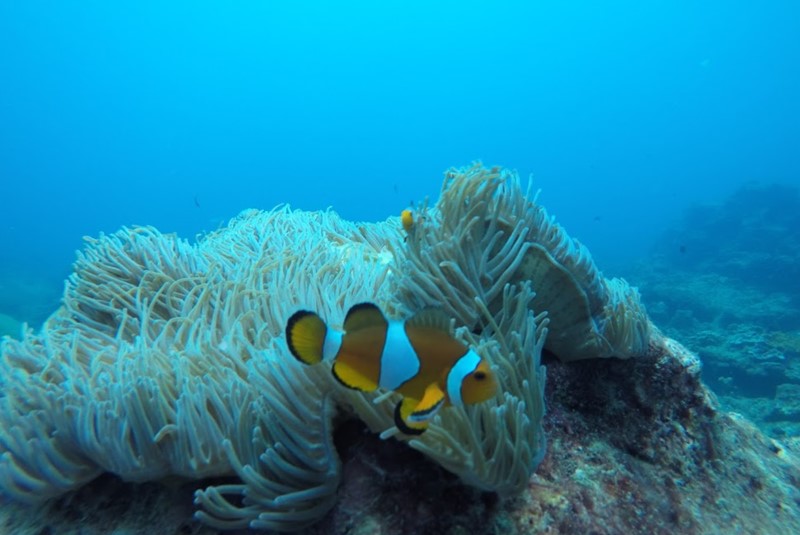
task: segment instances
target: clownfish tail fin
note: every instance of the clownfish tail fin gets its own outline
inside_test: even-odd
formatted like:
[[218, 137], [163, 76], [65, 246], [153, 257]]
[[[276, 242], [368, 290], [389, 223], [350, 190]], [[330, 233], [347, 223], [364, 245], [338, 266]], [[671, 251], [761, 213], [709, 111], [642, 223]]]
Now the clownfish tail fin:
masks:
[[305, 364], [310, 365], [317, 364], [323, 360], [323, 350], [327, 331], [327, 327], [323, 320], [315, 313], [307, 310], [300, 310], [290, 317], [286, 326], [286, 339], [288, 347], [293, 356]]

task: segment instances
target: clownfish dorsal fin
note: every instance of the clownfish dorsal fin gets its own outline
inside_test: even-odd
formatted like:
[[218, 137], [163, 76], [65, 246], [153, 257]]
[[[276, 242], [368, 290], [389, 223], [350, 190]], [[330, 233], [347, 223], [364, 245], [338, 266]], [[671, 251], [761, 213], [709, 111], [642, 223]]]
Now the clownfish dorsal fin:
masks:
[[359, 330], [372, 327], [379, 327], [388, 328], [388, 322], [378, 307], [372, 303], [365, 302], [352, 306], [349, 310], [346, 316], [343, 327], [346, 333], [350, 333]]
[[441, 308], [426, 308], [419, 311], [407, 320], [406, 324], [411, 327], [424, 327], [437, 329], [447, 333], [451, 333], [451, 319]]

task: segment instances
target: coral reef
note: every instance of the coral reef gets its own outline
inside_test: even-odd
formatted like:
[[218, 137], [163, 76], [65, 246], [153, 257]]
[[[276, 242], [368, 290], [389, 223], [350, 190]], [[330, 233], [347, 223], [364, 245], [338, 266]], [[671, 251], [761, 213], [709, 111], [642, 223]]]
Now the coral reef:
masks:
[[[0, 525], [15, 533], [59, 525], [61, 532], [101, 533], [111, 526], [130, 532], [199, 533], [253, 529], [315, 533], [505, 532], [572, 532], [747, 531], [758, 524], [765, 533], [799, 529], [798, 464], [792, 452], [720, 411], [701, 383], [695, 356], [651, 326], [636, 290], [620, 279], [605, 280], [582, 245], [569, 237], [521, 187], [515, 173], [478, 166], [447, 172], [441, 197], [433, 207], [421, 206], [404, 232], [398, 220], [359, 225], [341, 220], [333, 212], [248, 211], [194, 245], [151, 228], [133, 228], [91, 241], [78, 258], [61, 306], [38, 332], [26, 331], [22, 340], [4, 339], [0, 364]], [[418, 437], [404, 437], [393, 425], [394, 396], [383, 392], [365, 395], [338, 386], [326, 366], [303, 367], [290, 356], [281, 334], [287, 318], [298, 308], [312, 309], [336, 327], [352, 303], [373, 301], [395, 318], [432, 304], [450, 313], [457, 336], [489, 359], [502, 386], [494, 400], [466, 408], [449, 407], [436, 416], [429, 430]], [[32, 503], [38, 512], [28, 523], [20, 522], [18, 501]], [[194, 488], [195, 517], [204, 523], [189, 523], [186, 498]], [[113, 519], [97, 510], [109, 506], [108, 496], [118, 496]], [[762, 497], [741, 508], [742, 492], [757, 493]], [[541, 355], [551, 359], [547, 384]], [[166, 488], [151, 481], [174, 482]]]
[[[723, 203], [712, 205], [697, 205], [688, 210], [680, 222], [657, 243], [654, 252], [672, 267], [691, 272], [717, 274], [758, 289], [763, 293], [787, 292], [786, 282], [800, 278], [800, 237], [796, 231], [800, 226], [800, 189], [787, 185], [750, 183], [739, 189]], [[800, 306], [800, 296], [792, 294], [793, 306]]]
[[653, 255], [630, 273], [643, 292], [652, 318], [664, 331], [698, 352], [704, 364], [704, 379], [719, 395], [725, 407], [745, 414], [772, 436], [787, 437], [800, 434], [800, 421], [794, 412], [783, 407], [794, 402], [794, 385], [800, 385], [800, 332], [796, 317], [800, 317], [800, 294], [796, 282], [800, 260], [800, 242], [796, 230], [800, 222], [800, 194], [797, 189], [779, 185], [763, 186], [748, 184], [720, 205], [694, 207], [686, 213], [682, 221], [664, 235], [654, 248]]
[[693, 206], [673, 228], [666, 232], [654, 246], [652, 255], [639, 265], [632, 275], [647, 294], [651, 317], [667, 332], [673, 320], [689, 311], [702, 323], [716, 323], [723, 327], [733, 323], [756, 323], [770, 330], [787, 331], [798, 328], [794, 319], [800, 312], [800, 293], [795, 282], [800, 274], [800, 239], [796, 231], [800, 223], [800, 190], [788, 186], [748, 184], [721, 204]]

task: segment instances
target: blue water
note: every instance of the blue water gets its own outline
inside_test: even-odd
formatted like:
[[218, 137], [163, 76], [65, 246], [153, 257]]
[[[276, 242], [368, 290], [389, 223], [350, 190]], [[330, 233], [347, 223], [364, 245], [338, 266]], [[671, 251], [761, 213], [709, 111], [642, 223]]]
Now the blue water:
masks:
[[[42, 282], [57, 294], [83, 236], [113, 231], [123, 225], [148, 224], [189, 237], [216, 227], [246, 207], [269, 208], [284, 202], [303, 209], [334, 208], [346, 218], [377, 221], [396, 214], [410, 202], [438, 196], [443, 170], [476, 161], [515, 168], [542, 190], [541, 201], [575, 237], [587, 244], [602, 268], [623, 265], [645, 253], [653, 241], [693, 203], [722, 200], [747, 180], [800, 184], [800, 4], [796, 2], [691, 1], [615, 2], [576, 1], [477, 2], [463, 1], [308, 2], [2, 2], [0, 12], [0, 295], [24, 277]], [[11, 296], [0, 307], [10, 310], [31, 298]]]

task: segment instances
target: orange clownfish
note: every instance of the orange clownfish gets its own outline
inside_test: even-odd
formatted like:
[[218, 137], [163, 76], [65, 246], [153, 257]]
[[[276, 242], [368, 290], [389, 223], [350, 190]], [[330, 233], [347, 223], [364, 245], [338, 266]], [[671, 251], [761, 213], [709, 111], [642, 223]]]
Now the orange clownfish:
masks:
[[460, 406], [482, 402], [492, 397], [497, 389], [497, 381], [486, 360], [450, 335], [449, 318], [439, 309], [425, 309], [405, 321], [387, 320], [378, 307], [370, 302], [353, 306], [347, 313], [343, 332], [329, 328], [317, 314], [303, 310], [297, 312], [287, 321], [286, 332], [287, 344], [292, 354], [303, 363], [311, 365], [326, 360], [333, 360], [332, 371], [336, 379], [347, 388], [368, 392], [374, 391], [379, 387], [394, 391], [404, 396], [395, 409], [395, 425], [405, 434], [421, 434], [426, 430], [431, 419], [441, 408], [450, 405]]

